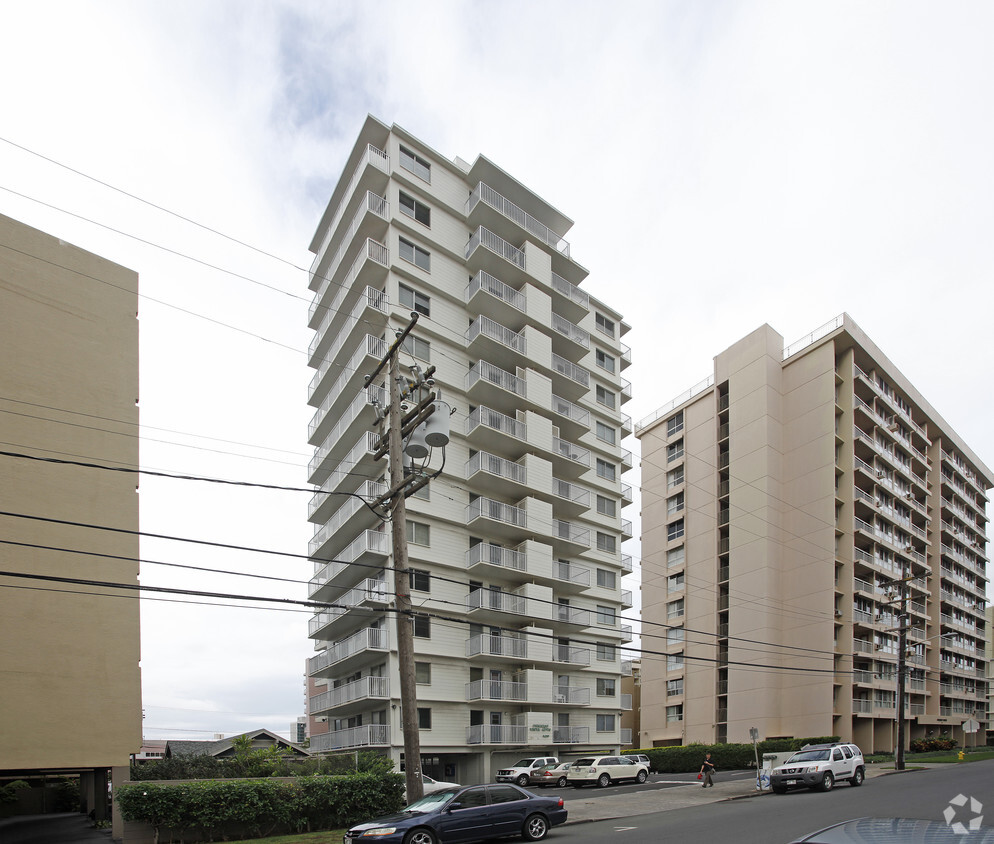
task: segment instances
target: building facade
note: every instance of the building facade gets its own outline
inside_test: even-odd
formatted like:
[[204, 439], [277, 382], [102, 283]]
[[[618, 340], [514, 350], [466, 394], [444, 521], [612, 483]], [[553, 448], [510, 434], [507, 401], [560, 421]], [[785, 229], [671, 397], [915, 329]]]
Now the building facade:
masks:
[[308, 435], [315, 449], [308, 476], [316, 488], [308, 513], [316, 531], [308, 549], [315, 566], [309, 596], [338, 605], [312, 617], [309, 632], [318, 653], [307, 664], [311, 686], [322, 689], [307, 702], [312, 752], [371, 747], [401, 760], [402, 747], [395, 617], [389, 612], [393, 591], [391, 531], [359, 498], [371, 501], [388, 489], [386, 459], [374, 460], [378, 434], [372, 400], [388, 405], [383, 375], [365, 391], [363, 385], [413, 311], [420, 317], [401, 354], [402, 371], [433, 366], [436, 388], [454, 409], [445, 456], [433, 455], [431, 469], [442, 474], [406, 502], [413, 605], [424, 610], [414, 626], [422, 769], [445, 780], [484, 781], [499, 767], [524, 754], [566, 754], [621, 744], [621, 647], [633, 634], [621, 618], [633, 599], [621, 584], [632, 563], [620, 550], [632, 527], [621, 515], [632, 490], [620, 480], [633, 458], [620, 444], [631, 431], [631, 419], [621, 411], [631, 391], [621, 372], [631, 363], [620, 313], [580, 289], [587, 272], [573, 257], [564, 236], [572, 221], [486, 158], [450, 161], [400, 128], [369, 118], [365, 122], [312, 241], [310, 366], [315, 368], [308, 401], [315, 409]]
[[[0, 332], [4, 349], [0, 359], [0, 419], [5, 450], [22, 456], [0, 456], [0, 510], [16, 515], [0, 515], [2, 569], [47, 578], [67, 577], [135, 585], [138, 581], [138, 499], [135, 476], [29, 459], [60, 458], [127, 467], [139, 466], [137, 274], [9, 218], [0, 216]], [[116, 766], [126, 773], [130, 756], [142, 748], [139, 607], [134, 592], [98, 586], [0, 576], [0, 735], [4, 736], [0, 774], [29, 778], [41, 772], [83, 775], [83, 796], [99, 818], [106, 817], [106, 776]], [[122, 529], [121, 533], [92, 530], [90, 524]]]
[[963, 742], [963, 721], [985, 718], [986, 677], [987, 491], [992, 485], [991, 471], [847, 315], [843, 315], [790, 348], [766, 325], [716, 356], [713, 375], [636, 426], [642, 446], [643, 510], [643, 644], [654, 635], [660, 657], [642, 660], [642, 745], [748, 740], [751, 726], [764, 738], [838, 735], [870, 752], [895, 748], [901, 614], [906, 613], [906, 738], [948, 734]]

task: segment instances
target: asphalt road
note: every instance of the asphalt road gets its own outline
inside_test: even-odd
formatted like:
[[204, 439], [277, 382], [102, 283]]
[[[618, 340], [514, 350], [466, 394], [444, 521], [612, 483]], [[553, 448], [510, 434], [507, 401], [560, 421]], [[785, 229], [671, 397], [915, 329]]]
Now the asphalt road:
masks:
[[[994, 760], [960, 765], [955, 764], [871, 778], [860, 789], [841, 785], [827, 794], [803, 790], [781, 795], [768, 794], [610, 820], [570, 825], [554, 829], [548, 837], [551, 844], [598, 844], [623, 835], [624, 844], [657, 844], [661, 841], [684, 841], [726, 839], [739, 844], [778, 844], [847, 819], [866, 816], [883, 817], [912, 817], [943, 821], [943, 812], [957, 795], [963, 794], [987, 804], [985, 826], [994, 824]], [[644, 786], [617, 786], [599, 791], [598, 799], [610, 799], [615, 789], [639, 788], [649, 790], [661, 788], [648, 783]], [[567, 801], [574, 794], [592, 797], [593, 790], [568, 790]], [[652, 779], [670, 779], [662, 776]]]

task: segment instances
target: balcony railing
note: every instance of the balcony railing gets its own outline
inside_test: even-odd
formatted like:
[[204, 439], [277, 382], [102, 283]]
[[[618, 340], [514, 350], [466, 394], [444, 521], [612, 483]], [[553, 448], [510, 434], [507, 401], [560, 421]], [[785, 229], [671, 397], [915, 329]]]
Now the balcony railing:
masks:
[[466, 560], [468, 568], [481, 563], [522, 571], [527, 571], [527, 556], [525, 552], [488, 543], [477, 543], [466, 552]]
[[517, 224], [530, 234], [568, 258], [570, 251], [569, 243], [546, 225], [481, 181], [466, 200], [465, 212], [468, 217], [478, 203], [482, 202]]
[[590, 337], [589, 333], [560, 315], [553, 312], [552, 317], [552, 328], [557, 332], [568, 338], [582, 347], [589, 350], [590, 346]]
[[564, 604], [559, 604], [554, 607], [554, 619], [559, 622], [573, 624], [585, 627], [589, 626], [590, 622], [590, 611]]
[[526, 683], [482, 679], [465, 684], [466, 701], [480, 700], [501, 701], [528, 701], [528, 687]]
[[589, 586], [590, 580], [590, 569], [567, 562], [557, 561], [554, 570], [554, 574], [557, 580], [583, 586]]
[[625, 745], [629, 745], [633, 743], [633, 728], [620, 728], [619, 735], [620, 744]]
[[464, 256], [467, 260], [479, 246], [484, 248], [513, 264], [522, 270], [526, 270], [525, 253], [494, 233], [481, 226], [471, 237], [466, 245]]
[[568, 521], [557, 519], [553, 519], [553, 527], [554, 535], [560, 539], [566, 541], [586, 547], [590, 546], [590, 531]]
[[558, 497], [585, 507], [589, 507], [590, 492], [586, 489], [580, 486], [562, 480], [557, 478], [552, 478], [552, 493]]
[[337, 555], [337, 559], [322, 566], [309, 581], [309, 593], [312, 597], [315, 592], [343, 571], [364, 553], [375, 553], [381, 555], [386, 555], [390, 553], [392, 545], [391, 535], [386, 532], [371, 530], [365, 530], [342, 552]]
[[527, 474], [526, 467], [501, 457], [482, 451], [476, 453], [465, 465], [465, 477], [468, 479], [479, 472], [504, 478], [518, 484], [527, 484]]
[[629, 711], [633, 709], [632, 695], [628, 693], [625, 693], [620, 695], [620, 709], [624, 711]]
[[588, 426], [590, 417], [589, 412], [581, 407], [563, 398], [553, 395], [551, 410], [561, 416], [568, 418], [581, 425]]
[[589, 310], [589, 294], [569, 282], [554, 272], [552, 272], [552, 287], [558, 293], [573, 302]]
[[552, 355], [552, 365], [554, 371], [585, 388], [589, 388], [590, 378], [589, 372], [585, 369], [577, 365], [554, 353]]
[[481, 316], [472, 322], [469, 328], [465, 333], [466, 344], [472, 343], [481, 334], [510, 349], [524, 356], [527, 355], [527, 343], [524, 333], [518, 333], [485, 316]]
[[527, 511], [523, 508], [518, 507], [488, 498], [481, 497], [467, 505], [465, 512], [467, 524], [471, 524], [476, 518], [484, 518], [527, 529]]
[[506, 612], [525, 616], [527, 603], [525, 596], [510, 592], [505, 592], [497, 589], [485, 588], [475, 590], [464, 598], [464, 603], [469, 610], [480, 610], [485, 609], [500, 612]]
[[527, 428], [526, 424], [500, 412], [484, 406], [479, 406], [468, 415], [466, 423], [466, 435], [471, 434], [477, 427], [482, 426], [506, 434], [522, 441], [527, 440]]
[[353, 515], [361, 509], [366, 509], [365, 505], [361, 503], [360, 498], [370, 502], [387, 492], [387, 484], [365, 481], [347, 500], [345, 504], [337, 510], [328, 522], [314, 534], [308, 545], [308, 553], [313, 556]]
[[389, 651], [389, 639], [387, 630], [382, 628], [367, 628], [359, 631], [346, 639], [331, 646], [308, 660], [308, 674], [313, 675], [355, 654], [365, 650], [382, 651]]
[[388, 590], [388, 585], [384, 580], [366, 579], [358, 586], [350, 590], [334, 602], [340, 606], [316, 614], [309, 621], [309, 636], [313, 636], [320, 630], [349, 611], [363, 604], [385, 604], [390, 600], [391, 594]]
[[554, 690], [554, 703], [582, 705], [589, 705], [590, 701], [590, 689], [570, 686], [556, 686]]
[[584, 447], [555, 436], [553, 438], [553, 450], [560, 455], [581, 465], [589, 468], [591, 452]]
[[489, 725], [482, 724], [466, 727], [466, 740], [468, 745], [491, 744], [504, 744], [523, 745], [527, 743], [527, 727], [523, 725]]
[[506, 284], [485, 271], [481, 270], [472, 279], [467, 286], [464, 298], [468, 303], [476, 293], [481, 290], [507, 303], [521, 312], [526, 312], [527, 308], [526, 294]]
[[580, 744], [589, 743], [589, 727], [585, 726], [577, 726], [573, 727], [553, 727], [553, 744]]
[[366, 676], [310, 698], [309, 712], [313, 714], [319, 712], [332, 709], [354, 701], [369, 698], [385, 699], [390, 697], [388, 678], [379, 676]]
[[554, 647], [553, 656], [553, 661], [557, 663], [579, 665], [589, 665], [591, 652], [589, 648], [583, 648], [564, 645], [558, 645]]
[[528, 643], [527, 639], [510, 636], [487, 634], [479, 634], [469, 638], [466, 642], [466, 656], [471, 657], [480, 655], [519, 658], [523, 659], [528, 657]]
[[497, 366], [486, 361], [480, 361], [469, 370], [464, 380], [467, 392], [480, 381], [485, 381], [521, 397], [525, 397], [527, 392], [527, 384], [526, 380], [502, 369]]
[[388, 725], [378, 724], [371, 724], [312, 736], [310, 740], [310, 751], [315, 752], [372, 746], [380, 746], [389, 745], [390, 729]]

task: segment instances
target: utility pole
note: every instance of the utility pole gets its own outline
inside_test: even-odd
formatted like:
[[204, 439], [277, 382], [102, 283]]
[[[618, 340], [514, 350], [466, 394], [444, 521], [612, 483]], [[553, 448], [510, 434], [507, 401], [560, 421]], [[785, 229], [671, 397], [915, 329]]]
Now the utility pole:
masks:
[[908, 621], [906, 584], [902, 584], [902, 591], [899, 621], [898, 663], [897, 708], [897, 741], [895, 763], [895, 770], [901, 771], [905, 769], [905, 750], [904, 746], [905, 724], [905, 707], [904, 703], [906, 684], [907, 662], [907, 629]]
[[387, 441], [385, 450], [382, 436], [375, 457], [388, 453], [390, 473], [390, 490], [373, 504], [389, 503], [391, 513], [396, 620], [401, 706], [401, 721], [403, 734], [407, 799], [410, 804], [424, 796], [420, 760], [420, 743], [417, 706], [413, 635], [413, 619], [406, 528], [406, 496], [427, 483], [427, 479], [405, 478], [403, 454], [404, 427], [411, 429], [430, 414], [427, 406], [435, 396], [418, 403], [411, 414], [405, 414], [402, 403], [399, 351], [403, 342], [418, 320], [418, 314], [414, 311], [406, 328], [397, 332], [396, 339], [372, 374], [366, 377], [366, 387], [370, 386], [379, 373], [388, 365], [389, 393], [387, 415]]

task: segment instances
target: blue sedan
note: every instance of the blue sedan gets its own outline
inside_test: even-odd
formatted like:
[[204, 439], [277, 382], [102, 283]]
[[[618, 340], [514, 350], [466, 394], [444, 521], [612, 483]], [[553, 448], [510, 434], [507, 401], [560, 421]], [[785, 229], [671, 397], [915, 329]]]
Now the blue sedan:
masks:
[[567, 814], [562, 798], [539, 796], [511, 784], [489, 784], [441, 790], [430, 794], [410, 805], [400, 813], [379, 818], [352, 827], [344, 835], [344, 844], [371, 844], [376, 841], [385, 844], [453, 844], [503, 836], [520, 836], [529, 841], [538, 841], [544, 838], [551, 827], [566, 822]]

